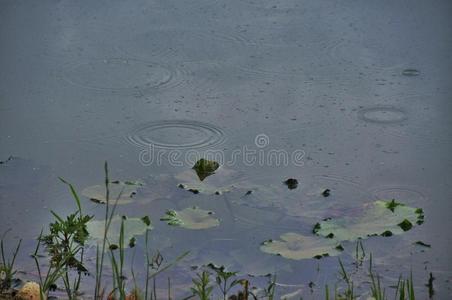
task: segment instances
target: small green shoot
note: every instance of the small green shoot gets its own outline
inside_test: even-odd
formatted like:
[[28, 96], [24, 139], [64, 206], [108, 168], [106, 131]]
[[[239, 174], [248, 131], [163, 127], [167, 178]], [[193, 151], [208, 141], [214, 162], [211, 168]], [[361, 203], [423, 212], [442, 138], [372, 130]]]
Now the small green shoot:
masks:
[[210, 281], [210, 275], [208, 272], [204, 271], [200, 274], [197, 274], [197, 278], [192, 279], [193, 285], [192, 289], [191, 290], [194, 296], [198, 296], [200, 300], [210, 300], [213, 289], [213, 287]]
[[[211, 263], [207, 266], [210, 268], [216, 273], [216, 282], [223, 295], [223, 300], [226, 300], [228, 292], [235, 286], [239, 284], [240, 284], [241, 280], [239, 279], [234, 279], [232, 278], [236, 276], [237, 272], [232, 272], [226, 271], [224, 266], [222, 266], [218, 267]], [[233, 279], [232, 282], [228, 283], [228, 279]]]

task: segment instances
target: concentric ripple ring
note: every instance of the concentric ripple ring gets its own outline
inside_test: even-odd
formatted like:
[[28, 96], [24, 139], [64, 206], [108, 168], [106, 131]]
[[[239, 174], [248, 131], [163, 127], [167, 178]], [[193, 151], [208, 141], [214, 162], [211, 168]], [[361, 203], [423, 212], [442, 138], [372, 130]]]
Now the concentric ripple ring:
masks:
[[368, 123], [389, 124], [401, 123], [401, 122], [405, 121], [407, 117], [405, 112], [401, 109], [396, 107], [390, 106], [376, 106], [374, 107], [366, 108], [359, 111], [358, 115], [360, 119]]
[[131, 133], [126, 136], [126, 140], [130, 143], [141, 148], [146, 147], [150, 147], [168, 149], [187, 149], [210, 148], [220, 144], [224, 141], [224, 132], [219, 128], [211, 124], [203, 122], [188, 120], [165, 120], [142, 124], [132, 129]]

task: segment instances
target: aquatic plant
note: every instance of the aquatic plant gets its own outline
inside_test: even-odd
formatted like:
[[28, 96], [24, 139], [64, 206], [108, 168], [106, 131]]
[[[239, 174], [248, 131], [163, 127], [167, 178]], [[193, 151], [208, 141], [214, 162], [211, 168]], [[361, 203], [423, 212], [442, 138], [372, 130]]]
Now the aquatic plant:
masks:
[[180, 211], [172, 210], [168, 210], [165, 214], [160, 220], [168, 223], [168, 225], [179, 226], [188, 229], [195, 229], [193, 230], [201, 229], [205, 229], [215, 227], [219, 225], [220, 223], [218, 219], [214, 217], [214, 212], [201, 209], [197, 207], [189, 207]]
[[240, 182], [237, 182], [237, 176], [236, 172], [232, 170], [225, 167], [222, 167], [217, 169], [214, 173], [209, 173], [208, 178], [207, 176], [200, 180], [199, 176], [195, 170], [186, 170], [176, 175], [175, 178], [178, 182], [177, 186], [192, 193], [197, 194], [220, 195], [232, 191], [236, 186], [240, 185]]
[[[129, 300], [133, 299], [158, 300], [156, 279], [158, 275], [167, 270], [188, 255], [188, 251], [167, 264], [158, 250], [152, 257], [149, 251], [149, 236], [152, 226], [150, 217], [136, 218], [115, 215], [116, 205], [122, 194], [122, 190], [115, 194], [116, 200], [110, 202], [108, 168], [105, 162], [105, 220], [97, 221], [82, 213], [80, 200], [73, 186], [61, 179], [69, 187], [77, 206], [76, 212], [64, 218], [51, 210], [55, 219], [49, 226], [50, 232], [44, 235], [41, 230], [33, 257], [37, 266], [39, 278], [39, 295], [42, 300], [46, 299], [50, 291], [56, 288], [56, 283], [62, 279], [69, 299], [77, 298], [82, 274], [88, 272], [83, 263], [84, 248], [89, 236], [96, 239], [96, 268], [95, 299], [104, 299], [105, 291], [101, 286], [102, 282], [103, 256], [107, 253], [113, 276], [113, 287], [107, 299]], [[346, 236], [348, 240], [356, 240], [354, 263], [357, 267], [361, 266], [366, 254], [361, 238], [363, 232], [368, 236], [370, 231], [362, 229], [376, 224], [377, 232], [390, 227], [396, 234], [423, 222], [423, 210], [411, 208], [393, 200], [391, 201], [379, 201], [363, 206], [371, 212], [360, 212], [359, 217], [347, 216], [337, 223], [345, 226], [331, 225], [327, 219], [316, 225], [313, 230], [318, 236], [306, 236], [296, 233], [286, 233], [281, 235], [279, 240], [267, 240], [259, 248], [264, 252], [292, 259], [306, 259], [337, 255], [344, 250], [338, 241]], [[239, 279], [236, 272], [227, 271], [225, 267], [209, 264], [208, 266], [215, 277], [215, 282], [211, 280], [212, 275], [205, 268], [192, 279], [191, 296], [187, 298], [210, 299], [214, 297], [215, 283], [224, 300], [247, 299], [249, 295], [255, 299], [275, 299], [276, 289], [276, 276], [270, 276], [267, 287], [248, 290], [250, 282], [246, 279]], [[161, 219], [169, 224], [192, 229], [200, 229], [218, 226], [220, 221], [214, 217], [214, 213], [193, 206], [180, 211], [170, 210]], [[125, 266], [127, 247], [134, 248], [137, 242], [136, 235], [145, 234], [146, 264], [146, 283], [143, 295], [135, 277], [134, 264], [135, 250], [132, 255], [131, 273], [133, 282], [128, 281]], [[339, 259], [339, 273], [345, 288], [334, 287], [334, 300], [351, 300], [356, 299], [355, 285], [343, 262]], [[372, 255], [370, 255], [369, 275], [370, 283], [369, 299], [380, 300], [387, 299], [385, 289], [378, 274], [372, 269]], [[395, 299], [404, 300], [415, 299], [412, 274], [409, 279], [404, 280], [400, 277], [396, 288]], [[1, 246], [2, 269], [8, 268], [9, 275], [1, 275], [12, 280], [14, 273], [14, 261], [20, 246], [20, 240], [11, 261], [6, 260], [2, 237]], [[39, 250], [43, 244], [51, 262], [46, 272], [42, 272], [39, 261]], [[433, 276], [431, 272], [427, 285], [429, 294], [433, 295]], [[331, 295], [328, 285], [325, 285], [325, 299], [329, 300]], [[171, 281], [168, 277], [168, 299], [171, 299]], [[375, 218], [382, 217], [388, 223], [383, 226]], [[243, 289], [232, 295], [233, 288], [242, 285]], [[431, 246], [422, 242], [415, 243], [426, 248]], [[354, 233], [347, 235], [340, 230], [350, 230]], [[123, 182], [122, 185], [135, 185], [135, 182]], [[358, 220], [349, 221], [354, 218]]]
[[215, 172], [219, 167], [220, 166], [218, 162], [202, 158], [202, 159], [198, 160], [192, 168], [196, 173], [201, 181], [202, 181], [207, 177], [215, 173]]
[[6, 258], [4, 243], [4, 237], [7, 232], [5, 232], [0, 241], [0, 254], [1, 258], [0, 271], [0, 292], [7, 290], [11, 288], [14, 277], [16, 271], [14, 267], [15, 261], [21, 245], [22, 240], [20, 239], [15, 249], [12, 253], [12, 259], [10, 260]]
[[203, 271], [201, 274], [197, 273], [197, 278], [192, 279], [193, 286], [191, 289], [193, 295], [199, 297], [199, 300], [209, 300], [213, 290], [213, 286], [210, 281], [210, 275], [207, 271]]
[[117, 204], [122, 194], [122, 191], [119, 192], [113, 205], [113, 206], [110, 212], [110, 188], [109, 190], [110, 183], [109, 176], [108, 163], [106, 162], [104, 163], [105, 183], [105, 215], [103, 235], [101, 246], [99, 249], [99, 244], [97, 244], [96, 249], [96, 267], [95, 284], [94, 299], [102, 299], [103, 295], [103, 290], [101, 290], [104, 257], [107, 243], [107, 237], [110, 225], [114, 216]]
[[281, 240], [268, 240], [262, 243], [260, 249], [265, 253], [280, 255], [286, 258], [297, 260], [315, 258], [319, 259], [325, 256], [336, 256], [343, 250], [342, 246], [333, 240], [321, 238], [313, 236], [305, 236], [300, 234], [289, 232], [280, 236]]
[[372, 203], [365, 204], [361, 209], [358, 215], [351, 215], [333, 219], [329, 218], [317, 223], [312, 230], [315, 234], [340, 241], [352, 241], [376, 235], [388, 236], [400, 234], [411, 229], [416, 224], [422, 224], [424, 220], [423, 209], [409, 207], [394, 201], [384, 201], [380, 200]]
[[[137, 236], [145, 234], [147, 230], [152, 230], [153, 228], [151, 223], [149, 217], [139, 218], [114, 215], [111, 220], [107, 236], [107, 240], [110, 241], [117, 240], [120, 235], [122, 222], [124, 225], [124, 238], [126, 241], [130, 241], [137, 237]], [[104, 228], [105, 220], [91, 220], [87, 225], [88, 230], [91, 238], [96, 239], [101, 241], [104, 237]], [[149, 223], [143, 221], [144, 218], [149, 219]]]
[[[63, 281], [68, 299], [75, 299], [79, 289], [82, 274], [88, 274], [88, 271], [84, 265], [84, 258], [85, 244], [89, 235], [87, 228], [87, 224], [93, 217], [83, 214], [79, 197], [74, 188], [71, 184], [60, 178], [61, 181], [68, 186], [75, 202], [77, 206], [77, 211], [69, 215], [65, 218], [60, 216], [54, 211], [51, 212], [55, 219], [49, 226], [49, 233], [44, 235], [41, 233], [38, 239], [38, 243], [34, 257], [38, 266], [37, 256], [40, 245], [43, 244], [47, 253], [50, 258], [50, 267], [44, 281], [40, 273], [41, 283], [41, 289], [45, 294], [51, 288], [60, 277]], [[76, 272], [74, 278], [71, 278], [72, 271]]]
[[[237, 285], [241, 283], [241, 279], [234, 279], [235, 275], [236, 277], [237, 272], [226, 271], [225, 267], [223, 266], [216, 266], [213, 264], [209, 264], [208, 267], [210, 267], [216, 274], [216, 283], [220, 290], [223, 295], [223, 300], [226, 300], [227, 296], [227, 295], [232, 288]], [[228, 284], [229, 279], [233, 280], [229, 283]]]
[[[113, 289], [109, 297], [113, 297], [117, 299], [115, 296], [117, 291], [119, 294], [119, 299], [126, 299], [126, 292], [125, 290], [126, 286], [126, 282], [125, 277], [123, 272], [124, 266], [125, 253], [124, 248], [125, 248], [124, 241], [125, 241], [124, 234], [124, 223], [125, 217], [121, 218], [120, 231], [118, 245], [112, 244], [109, 243], [110, 257], [111, 264], [113, 272]], [[115, 250], [119, 249], [119, 261], [116, 257]]]

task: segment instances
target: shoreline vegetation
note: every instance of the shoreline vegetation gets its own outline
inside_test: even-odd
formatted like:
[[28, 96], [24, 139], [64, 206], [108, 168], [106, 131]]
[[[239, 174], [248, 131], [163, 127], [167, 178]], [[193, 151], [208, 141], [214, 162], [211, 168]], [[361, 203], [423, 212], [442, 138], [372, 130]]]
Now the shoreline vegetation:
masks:
[[[183, 252], [172, 261], [166, 262], [158, 251], [152, 256], [149, 250], [149, 238], [152, 228], [151, 219], [146, 215], [139, 220], [145, 231], [145, 241], [146, 257], [144, 285], [139, 287], [132, 264], [131, 270], [126, 270], [125, 262], [130, 256], [125, 249], [136, 247], [136, 239], [127, 235], [128, 218], [120, 215], [119, 237], [112, 239], [109, 235], [114, 220], [118, 217], [116, 209], [123, 190], [111, 200], [109, 171], [107, 161], [104, 167], [105, 177], [105, 216], [102, 239], [97, 241], [95, 262], [95, 270], [88, 270], [85, 264], [87, 241], [91, 234], [88, 229], [88, 223], [94, 218], [84, 212], [77, 192], [73, 185], [61, 178], [62, 182], [67, 185], [76, 205], [76, 211], [65, 217], [51, 211], [54, 221], [38, 235], [35, 251], [31, 256], [35, 264], [39, 280], [35, 282], [22, 282], [17, 276], [16, 259], [21, 247], [22, 240], [18, 241], [11, 253], [6, 253], [5, 240], [6, 233], [1, 237], [0, 286], [0, 299], [44, 300], [54, 298], [53, 293], [57, 289], [65, 294], [63, 299], [151, 300], [166, 299], [177, 299], [172, 296], [171, 277], [167, 279], [166, 296], [158, 295], [156, 278], [185, 258], [190, 252]], [[211, 263], [200, 268], [192, 281], [192, 286], [187, 292], [188, 296], [183, 300], [194, 299], [253, 300], [262, 299], [275, 300], [278, 286], [276, 275], [268, 276], [268, 284], [259, 288], [255, 288], [250, 278], [238, 276], [238, 272], [228, 270], [223, 266], [218, 266]], [[401, 277], [393, 285], [394, 292], [389, 293], [381, 282], [381, 278], [373, 269], [372, 254], [369, 254], [369, 265], [366, 273], [371, 286], [366, 299], [383, 300], [387, 299], [410, 300], [415, 299], [413, 276]], [[340, 277], [340, 283], [333, 286], [325, 285], [323, 298], [327, 300], [351, 300], [360, 298], [356, 291], [356, 287], [349, 273], [339, 257], [337, 271]], [[356, 240], [355, 263], [361, 267], [367, 254], [361, 239]], [[207, 176], [214, 172], [218, 165], [210, 165], [202, 162], [201, 178]], [[94, 288], [93, 292], [81, 290], [82, 280], [92, 281], [94, 276]], [[434, 294], [433, 285], [434, 276], [430, 272], [430, 278], [427, 285], [430, 297]], [[108, 280], [105, 279], [105, 267], [111, 269]], [[173, 211], [169, 216], [175, 218], [178, 213]], [[300, 299], [299, 295], [289, 299]], [[396, 207], [393, 202], [392, 211]], [[275, 243], [271, 240], [266, 243]]]

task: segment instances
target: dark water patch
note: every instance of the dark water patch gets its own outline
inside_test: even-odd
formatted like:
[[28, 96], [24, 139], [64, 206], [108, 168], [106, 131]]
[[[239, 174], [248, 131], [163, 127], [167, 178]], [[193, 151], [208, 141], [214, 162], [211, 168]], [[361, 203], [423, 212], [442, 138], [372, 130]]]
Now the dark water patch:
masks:
[[[50, 167], [25, 158], [17, 157], [13, 157], [15, 158], [0, 166], [0, 234], [10, 228], [12, 229], [11, 235], [17, 235], [24, 239], [28, 238], [32, 235], [37, 234], [39, 230], [34, 231], [34, 229], [29, 227], [32, 224], [41, 224], [42, 220], [42, 216], [48, 214], [47, 208], [49, 207], [48, 199], [55, 198], [54, 183], [58, 181], [56, 176], [52, 172]], [[18, 220], [27, 220], [24, 222], [18, 222]]]
[[299, 1], [295, 0], [288, 0], [278, 1], [266, 0], [262, 1], [256, 0], [248, 0], [243, 2], [246, 4], [254, 8], [255, 9], [262, 9], [266, 11], [283, 11], [283, 12], [296, 10], [300, 10], [304, 9], [304, 5]]
[[275, 229], [294, 230], [299, 229], [300, 223], [296, 220], [292, 219], [282, 223], [281, 221], [285, 216], [283, 211], [277, 209], [265, 208], [256, 208], [251, 206], [245, 205], [238, 205], [234, 203], [230, 203], [229, 207], [234, 223], [238, 226], [243, 229], [258, 228], [262, 229], [265, 228]]
[[375, 106], [373, 107], [365, 108], [358, 111], [358, 115], [359, 119], [363, 121], [368, 123], [385, 124], [396, 124], [401, 123], [407, 119], [407, 115], [404, 110], [393, 106]]
[[214, 125], [204, 122], [188, 120], [162, 120], [164, 121], [151, 122], [140, 125], [136, 127], [126, 136], [126, 140], [130, 143], [141, 148], [146, 147], [146, 148], [153, 147], [167, 149], [195, 149], [213, 147], [222, 143], [225, 139], [225, 135], [222, 129]]
[[238, 63], [238, 69], [246, 75], [261, 78], [274, 78], [291, 76], [301, 76], [301, 78], [304, 78], [303, 70], [302, 67], [296, 65], [282, 64], [277, 59], [273, 62], [270, 60], [256, 60], [254, 61], [248, 60], [243, 64]]
[[212, 26], [211, 30], [204, 27], [198, 28], [164, 27], [157, 29], [151, 29], [132, 35], [127, 41], [127, 46], [124, 46], [125, 51], [133, 57], [138, 57], [145, 60], [175, 62], [197, 61], [222, 60], [231, 56], [231, 51], [244, 50], [259, 44], [258, 41], [256, 41], [247, 34], [243, 34], [235, 28], [216, 28]]
[[[230, 271], [236, 271], [240, 274], [255, 276], [264, 276], [272, 274], [277, 271], [292, 271], [291, 267], [289, 263], [278, 258], [260, 253], [258, 248], [259, 242], [254, 240], [250, 241], [251, 236], [250, 233], [244, 233], [243, 239], [225, 238], [218, 238], [207, 240], [197, 247], [192, 253], [192, 260], [188, 262], [191, 266], [197, 268], [211, 264], [215, 266], [223, 266]], [[248, 242], [244, 243], [245, 239]]]
[[246, 46], [259, 45], [260, 43], [247, 35], [241, 33], [234, 29], [227, 30], [223, 29], [212, 29], [208, 31], [200, 29], [202, 30], [197, 30], [192, 33], [201, 40], [203, 40], [208, 43], [219, 44], [217, 43], [223, 44], [227, 44], [246, 47]]
[[131, 34], [126, 40], [123, 47], [125, 53], [132, 57], [138, 57], [146, 60], [151, 59], [157, 61], [161, 61], [176, 60], [179, 54], [180, 49], [174, 41], [173, 43], [173, 37], [176, 37], [178, 30], [163, 29], [162, 27], [160, 30], [152, 29], [137, 33], [138, 34]]
[[412, 103], [408, 110], [410, 118], [399, 126], [392, 126], [385, 128], [385, 132], [393, 136], [410, 139], [415, 138], [423, 146], [427, 146], [432, 143], [449, 144], [452, 142], [450, 135], [450, 119], [448, 109], [442, 110], [431, 106], [429, 101], [434, 98], [438, 98], [444, 100], [448, 99], [446, 95], [440, 95], [417, 95], [401, 96], [404, 100]]
[[363, 41], [363, 45], [357, 46], [355, 42], [343, 39], [338, 43], [334, 44], [329, 50], [330, 51], [328, 55], [333, 61], [340, 62], [356, 66], [363, 70], [367, 70], [370, 72], [382, 72], [394, 74], [398, 70], [400, 70], [400, 64], [395, 59], [391, 58], [395, 56], [385, 52], [389, 51], [377, 41]]

